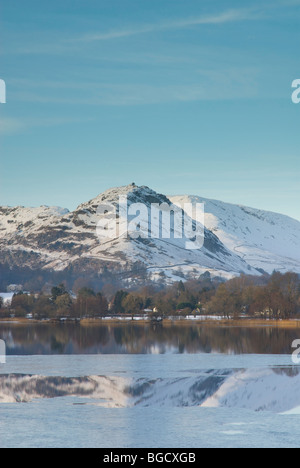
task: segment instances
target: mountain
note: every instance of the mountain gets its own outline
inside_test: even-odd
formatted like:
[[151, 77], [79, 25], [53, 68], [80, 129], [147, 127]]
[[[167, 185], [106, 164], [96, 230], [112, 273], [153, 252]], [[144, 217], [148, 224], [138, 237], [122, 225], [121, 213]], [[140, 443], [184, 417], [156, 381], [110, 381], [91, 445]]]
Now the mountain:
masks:
[[[114, 233], [114, 228], [124, 228], [125, 219], [121, 212], [114, 215], [113, 212], [119, 204], [120, 197], [127, 197], [127, 209], [138, 204], [150, 212], [153, 204], [170, 206], [171, 202], [165, 195], [159, 194], [147, 187], [138, 187], [133, 184], [128, 186], [111, 189], [91, 200], [82, 204], [73, 212], [55, 207], [26, 208], [22, 207], [11, 208], [7, 207], [0, 207], [0, 265], [2, 265], [2, 276], [6, 274], [6, 269], [17, 271], [26, 267], [28, 271], [40, 273], [51, 272], [60, 273], [62, 278], [70, 274], [73, 280], [79, 277], [95, 277], [113, 281], [117, 278], [122, 279], [143, 278], [147, 276], [156, 281], [174, 281], [189, 275], [196, 277], [206, 272], [210, 272], [214, 276], [229, 278], [243, 273], [258, 274], [257, 270], [249, 265], [241, 256], [226, 246], [216, 234], [209, 229], [201, 227], [204, 235], [204, 246], [200, 249], [186, 250], [186, 240], [175, 236], [176, 226], [171, 229], [172, 236], [168, 238], [154, 238], [150, 236], [150, 225], [144, 229], [144, 237], [133, 238], [125, 233]], [[101, 232], [105, 235], [112, 233], [111, 238], [99, 237], [98, 221], [106, 225]], [[141, 222], [136, 224], [138, 230], [143, 228], [144, 219], [139, 218]], [[200, 224], [194, 221], [192, 226], [196, 228]], [[128, 219], [134, 220], [135, 216], [131, 215]], [[101, 214], [102, 207], [108, 208]]]
[[182, 195], [169, 197], [173, 203], [180, 206], [184, 203], [204, 203], [205, 218], [204, 223], [207, 229], [214, 233], [219, 239], [232, 253], [236, 254], [255, 269], [259, 269], [271, 273], [275, 270], [282, 272], [292, 271], [300, 273], [300, 222], [287, 216], [270, 212], [208, 199], [195, 196]]
[[[80, 205], [73, 212], [58, 207], [20, 208], [0, 207], [0, 285], [13, 282], [22, 283], [28, 276], [43, 281], [57, 279], [75, 281], [79, 278], [92, 278], [97, 282], [107, 283], [150, 280], [171, 282], [182, 278], [195, 277], [207, 273], [227, 279], [242, 273], [256, 275], [266, 272], [270, 273], [275, 269], [282, 272], [293, 271], [300, 273], [300, 222], [283, 215], [188, 195], [167, 197], [144, 186], [140, 187], [132, 185], [110, 189], [91, 200]], [[187, 204], [203, 203], [205, 209], [203, 223], [185, 214], [185, 218], [193, 232], [201, 232], [199, 239], [204, 241], [202, 248], [187, 248], [187, 239], [182, 236], [182, 226], [177, 223], [182, 217]], [[153, 236], [164, 215], [171, 225], [163, 222], [163, 231]], [[126, 201], [123, 211], [118, 207], [121, 199]], [[129, 236], [125, 228], [128, 222], [133, 232]], [[154, 206], [162, 209], [161, 214], [155, 211]]]

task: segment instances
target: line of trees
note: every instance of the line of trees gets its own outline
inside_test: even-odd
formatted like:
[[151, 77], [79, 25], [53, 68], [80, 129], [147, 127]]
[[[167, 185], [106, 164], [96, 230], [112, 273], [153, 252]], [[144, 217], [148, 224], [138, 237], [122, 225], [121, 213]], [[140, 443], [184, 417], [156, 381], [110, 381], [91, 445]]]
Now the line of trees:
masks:
[[113, 303], [119, 313], [137, 313], [147, 306], [155, 307], [164, 315], [178, 315], [194, 314], [217, 315], [229, 318], [235, 318], [243, 316], [257, 317], [277, 319], [294, 317], [300, 314], [300, 276], [294, 273], [283, 274], [275, 272], [270, 276], [253, 277], [243, 275], [225, 282], [213, 280], [209, 277], [199, 280], [191, 280], [184, 283], [181, 281], [160, 291], [156, 292], [148, 288], [134, 292], [119, 291], [116, 295]]
[[83, 287], [79, 289], [75, 297], [69, 293], [63, 284], [53, 287], [50, 295], [40, 294], [24, 294], [20, 292], [14, 296], [9, 311], [0, 301], [0, 315], [14, 313], [16, 317], [25, 317], [29, 314], [38, 319], [57, 317], [71, 317], [75, 318], [90, 317], [98, 317], [110, 314], [114, 315], [127, 314], [132, 315], [146, 313], [153, 311], [165, 316], [194, 314], [219, 315], [226, 317], [238, 317], [242, 316], [259, 317], [276, 319], [300, 316], [300, 276], [294, 273], [283, 274], [275, 272], [270, 276], [251, 277], [243, 275], [226, 282], [214, 279], [207, 275], [198, 280], [180, 281], [168, 287], [160, 288], [150, 285], [136, 290], [124, 289], [116, 291], [108, 297], [103, 292], [95, 292], [91, 287]]
[[77, 294], [76, 298], [72, 297], [63, 284], [52, 288], [51, 295], [37, 294], [24, 294], [22, 291], [14, 295], [9, 309], [3, 308], [0, 309], [0, 315], [11, 315], [12, 313], [17, 317], [22, 317], [31, 316], [36, 319], [60, 318], [64, 317], [75, 318], [103, 316], [108, 312], [108, 303], [105, 297], [100, 292], [96, 293], [91, 289], [86, 287], [80, 289]]

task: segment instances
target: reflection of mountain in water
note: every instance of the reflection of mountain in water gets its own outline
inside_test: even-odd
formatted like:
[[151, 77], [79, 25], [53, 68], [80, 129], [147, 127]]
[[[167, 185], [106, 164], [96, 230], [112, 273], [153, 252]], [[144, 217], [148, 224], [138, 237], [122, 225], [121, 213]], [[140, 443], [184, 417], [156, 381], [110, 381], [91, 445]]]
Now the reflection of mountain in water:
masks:
[[105, 407], [162, 406], [234, 407], [262, 411], [284, 412], [300, 406], [300, 369], [293, 367], [285, 368], [272, 368], [232, 370], [211, 370], [199, 371], [198, 376], [192, 377], [147, 379], [143, 378], [135, 379], [124, 377], [92, 376], [68, 378], [64, 377], [47, 377], [35, 375], [26, 375], [18, 374], [0, 375], [0, 403], [27, 402], [41, 398], [76, 397], [81, 399], [82, 403], [91, 403]]
[[173, 353], [186, 353], [213, 352], [229, 354], [290, 354], [292, 341], [298, 338], [298, 329], [287, 329], [272, 327], [251, 328], [235, 327], [224, 327], [193, 324], [175, 325], [167, 325], [133, 324], [129, 323], [123, 324], [85, 326], [70, 324], [32, 324], [22, 325], [0, 324], [0, 339], [5, 339], [8, 355], [67, 354], [147, 354], [172, 352]]

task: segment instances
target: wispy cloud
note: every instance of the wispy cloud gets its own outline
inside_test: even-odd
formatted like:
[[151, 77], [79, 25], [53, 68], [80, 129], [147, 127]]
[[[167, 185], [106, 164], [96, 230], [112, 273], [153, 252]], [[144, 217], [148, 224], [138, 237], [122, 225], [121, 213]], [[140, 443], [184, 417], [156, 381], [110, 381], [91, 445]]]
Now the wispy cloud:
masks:
[[[171, 85], [164, 84], [160, 85], [142, 84], [135, 83], [126, 85], [119, 85], [103, 84], [98, 86], [92, 85], [86, 87], [86, 91], [82, 94], [62, 95], [60, 94], [54, 97], [44, 93], [21, 93], [17, 95], [19, 101], [26, 102], [44, 104], [53, 104], [79, 106], [130, 106], [169, 103], [174, 102], [217, 101], [241, 99], [248, 99], [257, 97], [258, 93], [254, 75], [252, 78], [246, 77], [244, 81], [237, 79], [225, 83], [221, 86], [214, 83], [210, 83], [204, 82], [199, 84]], [[54, 123], [45, 122], [46, 125]], [[36, 125], [42, 125], [36, 122]]]
[[124, 26], [124, 28], [112, 29], [105, 31], [97, 31], [67, 38], [65, 37], [59, 41], [55, 38], [48, 42], [34, 43], [18, 45], [14, 48], [7, 49], [7, 53], [64, 55], [65, 54], [78, 54], [78, 48], [87, 44], [103, 41], [109, 41], [152, 33], [176, 30], [181, 30], [197, 26], [214, 25], [216, 26], [245, 21], [260, 21], [272, 17], [271, 12], [286, 9], [287, 6], [296, 7], [300, 5], [300, 0], [274, 0], [270, 3], [262, 3], [246, 8], [240, 8], [230, 9], [220, 12], [206, 15], [189, 17], [181, 19], [175, 19], [167, 21]]
[[9, 118], [0, 118], [0, 135], [9, 135], [18, 133], [18, 132], [23, 130], [25, 127], [24, 123], [17, 119]]
[[32, 128], [41, 127], [49, 127], [80, 123], [90, 121], [93, 119], [84, 118], [68, 117], [54, 117], [52, 118], [45, 118], [37, 119], [27, 118], [22, 120], [18, 119], [10, 118], [0, 118], [0, 135], [5, 136], [14, 135], [22, 132], [27, 131]]
[[256, 19], [257, 16], [252, 9], [237, 9], [233, 10], [229, 10], [218, 14], [212, 15], [189, 18], [181, 20], [177, 20], [161, 23], [148, 24], [141, 26], [118, 30], [113, 30], [106, 32], [83, 35], [76, 40], [80, 42], [86, 42], [103, 41], [127, 37], [148, 33], [162, 31], [181, 29], [199, 25], [215, 25], [228, 23], [247, 20]]

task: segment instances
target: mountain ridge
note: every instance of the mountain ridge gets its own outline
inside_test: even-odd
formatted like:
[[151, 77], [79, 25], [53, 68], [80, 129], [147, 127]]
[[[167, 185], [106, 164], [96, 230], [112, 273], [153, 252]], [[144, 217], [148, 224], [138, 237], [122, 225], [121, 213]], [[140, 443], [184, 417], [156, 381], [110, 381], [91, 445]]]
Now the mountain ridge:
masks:
[[[126, 186], [109, 189], [90, 200], [82, 203], [73, 212], [63, 208], [42, 206], [38, 208], [12, 207], [0, 207], [0, 263], [10, 269], [27, 268], [32, 271], [41, 272], [72, 272], [73, 277], [94, 275], [97, 279], [108, 273], [112, 282], [114, 277], [122, 277], [130, 280], [139, 276], [138, 271], [142, 272], [140, 276], [142, 281], [147, 277], [153, 281], [165, 281], [170, 282], [185, 278], [198, 277], [206, 272], [226, 279], [243, 274], [256, 275], [276, 269], [300, 272], [300, 222], [292, 219], [287, 223], [285, 215], [273, 214], [264, 211], [189, 195], [167, 197], [145, 186], [138, 187], [134, 183]], [[110, 205], [113, 209], [118, 205], [119, 197], [127, 197], [128, 207], [136, 203], [144, 204], [149, 209], [154, 204], [179, 205], [183, 202], [203, 202], [205, 206], [204, 243], [202, 249], [188, 250], [184, 248], [183, 239], [171, 238], [133, 238], [126, 236], [116, 236], [103, 242], [97, 236], [97, 226], [102, 215], [110, 230], [114, 220], [111, 213], [99, 214], [99, 205]], [[119, 215], [116, 222], [120, 228], [125, 221]], [[292, 248], [297, 249], [294, 256]]]

